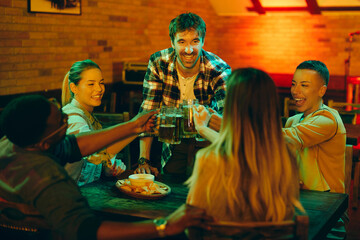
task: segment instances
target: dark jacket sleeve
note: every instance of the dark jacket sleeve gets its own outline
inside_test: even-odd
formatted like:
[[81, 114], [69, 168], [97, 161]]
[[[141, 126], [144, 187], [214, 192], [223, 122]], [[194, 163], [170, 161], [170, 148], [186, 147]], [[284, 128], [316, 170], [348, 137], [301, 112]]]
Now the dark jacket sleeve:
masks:
[[71, 163], [79, 161], [82, 159], [82, 155], [79, 148], [75, 135], [66, 135], [64, 139], [49, 150], [49, 153], [56, 157], [56, 159], [59, 164], [63, 166], [67, 163]]

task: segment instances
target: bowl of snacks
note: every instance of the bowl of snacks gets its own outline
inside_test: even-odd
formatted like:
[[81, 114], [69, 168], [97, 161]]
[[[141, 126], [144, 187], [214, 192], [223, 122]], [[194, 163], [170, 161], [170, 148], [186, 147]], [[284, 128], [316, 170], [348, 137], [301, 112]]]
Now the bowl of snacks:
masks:
[[159, 199], [167, 195], [171, 192], [171, 188], [167, 185], [163, 183], [156, 181], [150, 182], [150, 184], [148, 185], [138, 186], [134, 186], [130, 181], [130, 179], [121, 179], [123, 180], [118, 180], [115, 185], [121, 192], [126, 194], [127, 195], [137, 198], [146, 199]]
[[133, 174], [129, 176], [129, 180], [132, 186], [147, 186], [154, 182], [154, 175], [150, 174]]

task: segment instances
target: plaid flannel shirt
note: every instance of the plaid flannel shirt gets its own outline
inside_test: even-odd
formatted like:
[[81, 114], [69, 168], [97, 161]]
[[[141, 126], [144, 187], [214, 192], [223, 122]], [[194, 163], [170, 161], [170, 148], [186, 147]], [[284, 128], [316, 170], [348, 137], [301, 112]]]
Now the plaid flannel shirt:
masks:
[[[176, 56], [174, 48], [167, 48], [169, 49], [162, 50], [151, 55], [143, 84], [143, 101], [140, 108], [140, 112], [161, 108], [160, 107], [164, 104], [167, 106], [174, 106], [179, 107], [180, 103], [180, 92], [178, 75], [176, 69]], [[202, 50], [201, 55], [199, 59], [200, 63], [199, 73], [194, 84], [194, 96], [198, 99], [200, 104], [209, 106], [218, 112], [222, 113], [224, 105], [226, 85], [225, 86], [225, 81], [231, 73], [231, 69], [229, 65], [217, 56], [215, 54]], [[162, 166], [164, 166], [171, 156], [171, 150], [169, 144], [164, 144], [162, 155]]]

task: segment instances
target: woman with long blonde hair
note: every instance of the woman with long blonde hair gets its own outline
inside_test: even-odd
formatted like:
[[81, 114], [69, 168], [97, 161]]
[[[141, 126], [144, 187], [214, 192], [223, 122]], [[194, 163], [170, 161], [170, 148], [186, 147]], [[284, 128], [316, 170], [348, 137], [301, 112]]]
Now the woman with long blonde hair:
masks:
[[[85, 132], [102, 129], [100, 122], [94, 117], [93, 112], [94, 108], [101, 105], [102, 98], [105, 91], [105, 85], [103, 76], [100, 68], [96, 63], [88, 59], [81, 61], [75, 62], [71, 67], [69, 72], [66, 75], [63, 82], [62, 97], [63, 112], [68, 115], [68, 125], [67, 134], [76, 134], [81, 132]], [[127, 169], [125, 165], [120, 159], [116, 159], [116, 154], [124, 148], [124, 147], [137, 137], [133, 136], [126, 139], [122, 140], [95, 154], [83, 158], [82, 161], [66, 164], [65, 168], [71, 177], [76, 181], [79, 186], [95, 181], [100, 178], [102, 172], [109, 176], [118, 176]]]
[[227, 90], [222, 125], [218, 136], [211, 145], [199, 151], [196, 156], [196, 161], [192, 175], [187, 182], [190, 189], [188, 196], [187, 203], [198, 207], [205, 208], [208, 214], [218, 220], [229, 221], [280, 221], [294, 217], [294, 207], [304, 211], [299, 199], [299, 183], [297, 165], [291, 146], [283, 137], [280, 116], [280, 111], [276, 87], [270, 76], [261, 70], [250, 68], [242, 68], [234, 71], [227, 81]]

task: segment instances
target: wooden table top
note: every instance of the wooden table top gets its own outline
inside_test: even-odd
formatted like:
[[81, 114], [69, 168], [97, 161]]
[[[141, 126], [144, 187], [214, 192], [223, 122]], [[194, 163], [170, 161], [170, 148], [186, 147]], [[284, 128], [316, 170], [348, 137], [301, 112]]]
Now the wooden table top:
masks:
[[[179, 183], [172, 183], [165, 181], [160, 181], [165, 183], [171, 187], [171, 193], [163, 198], [155, 200], [150, 200], [136, 199], [126, 195], [118, 190], [115, 186], [115, 181], [107, 181], [102, 180], [88, 184], [80, 188], [82, 193], [87, 199], [91, 208], [95, 210], [95, 212], [101, 216], [111, 216], [111, 220], [128, 221], [142, 219], [153, 219], [159, 217], [163, 217], [167, 216], [174, 211], [181, 205], [185, 203], [188, 190], [185, 186]], [[309, 191], [302, 190], [300, 194], [300, 200], [309, 215], [309, 239], [319, 239], [324, 237], [335, 224], [348, 207], [348, 195], [327, 192]]]

